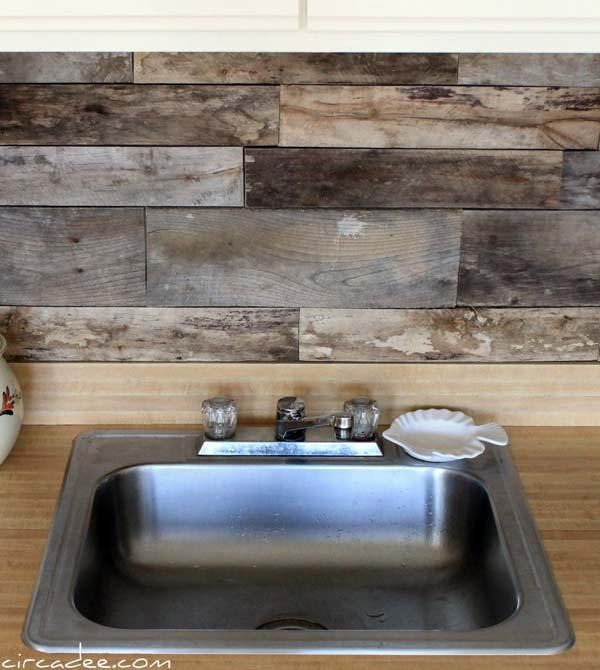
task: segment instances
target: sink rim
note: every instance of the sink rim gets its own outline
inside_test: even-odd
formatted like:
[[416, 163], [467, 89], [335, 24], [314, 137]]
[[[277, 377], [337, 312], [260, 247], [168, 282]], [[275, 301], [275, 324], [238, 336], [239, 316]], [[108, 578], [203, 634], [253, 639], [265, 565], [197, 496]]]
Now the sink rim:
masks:
[[[193, 432], [118, 431], [94, 431], [81, 434], [75, 440], [51, 526], [47, 545], [23, 628], [23, 642], [38, 651], [77, 653], [80, 639], [85, 651], [101, 653], [250, 653], [382, 654], [554, 654], [569, 648], [574, 642], [574, 634], [528, 508], [509, 450], [505, 447], [489, 447], [483, 455], [472, 461], [429, 464], [413, 459], [383, 439], [383, 457], [241, 457], [196, 456], [196, 447], [201, 434]], [[486, 490], [506, 550], [518, 593], [518, 607], [508, 618], [494, 625], [465, 632], [426, 630], [328, 630], [324, 631], [128, 629], [115, 628], [91, 621], [78, 612], [73, 601], [76, 562], [82, 550], [94, 495], [101, 482], [130, 467], [158, 464], [192, 464], [229, 467], [250, 464], [265, 467], [324, 465], [330, 467], [381, 467], [400, 466], [451, 470], [473, 479]], [[87, 490], [86, 505], [72, 505], [75, 493]], [[60, 625], [56, 624], [57, 612], [61, 612]], [[78, 551], [67, 551], [75, 543]], [[128, 441], [128, 448], [123, 448], [123, 439]]]

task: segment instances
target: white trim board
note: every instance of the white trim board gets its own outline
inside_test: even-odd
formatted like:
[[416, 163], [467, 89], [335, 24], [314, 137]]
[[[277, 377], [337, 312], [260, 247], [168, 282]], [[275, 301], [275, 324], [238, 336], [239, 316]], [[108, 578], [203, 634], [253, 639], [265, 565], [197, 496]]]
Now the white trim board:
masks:
[[6, 22], [0, 20], [0, 51], [159, 51], [240, 52], [264, 51], [279, 52], [441, 52], [466, 53], [471, 52], [556, 53], [600, 53], [600, 30], [590, 30], [589, 24], [577, 32], [572, 23], [570, 31], [544, 32], [478, 31], [473, 27], [465, 31], [425, 31], [381, 32], [285, 30], [219, 30], [211, 31], [189, 30], [191, 19], [186, 19], [187, 31], [174, 27], [170, 30], [156, 30], [142, 29], [144, 22], [136, 21], [137, 29], [99, 31], [94, 29], [82, 30], [47, 29], [43, 30], [6, 30]]
[[105, 0], [101, 3], [83, 3], [79, 0], [22, 0], [14, 4], [4, 3], [0, 10], [0, 51], [88, 51], [92, 50], [143, 51], [184, 51], [373, 52], [600, 52], [600, 0], [505, 0], [501, 3], [490, 0], [431, 0], [424, 4], [409, 0]]

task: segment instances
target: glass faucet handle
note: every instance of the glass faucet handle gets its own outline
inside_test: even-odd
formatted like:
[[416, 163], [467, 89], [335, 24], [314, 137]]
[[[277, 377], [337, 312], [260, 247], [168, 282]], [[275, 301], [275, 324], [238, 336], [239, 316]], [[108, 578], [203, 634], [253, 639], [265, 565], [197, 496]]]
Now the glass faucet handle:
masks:
[[204, 435], [210, 439], [217, 440], [228, 439], [234, 435], [237, 423], [237, 410], [234, 400], [227, 397], [219, 396], [204, 400], [202, 404], [202, 420], [204, 428]]
[[365, 396], [360, 396], [344, 402], [344, 411], [351, 415], [353, 419], [351, 433], [353, 440], [371, 440], [377, 428], [380, 412], [376, 401]]

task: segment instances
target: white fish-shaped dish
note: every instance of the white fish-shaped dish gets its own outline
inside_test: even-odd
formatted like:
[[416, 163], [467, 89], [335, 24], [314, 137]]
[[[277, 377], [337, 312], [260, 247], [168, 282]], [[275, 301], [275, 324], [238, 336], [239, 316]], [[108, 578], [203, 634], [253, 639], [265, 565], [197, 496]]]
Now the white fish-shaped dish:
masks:
[[473, 418], [461, 412], [444, 409], [426, 409], [403, 414], [394, 420], [393, 424], [383, 433], [384, 437], [400, 446], [412, 457], [429, 462], [440, 462], [477, 457], [485, 451], [484, 442], [504, 446], [508, 444], [508, 437], [503, 427], [494, 423], [476, 425]]

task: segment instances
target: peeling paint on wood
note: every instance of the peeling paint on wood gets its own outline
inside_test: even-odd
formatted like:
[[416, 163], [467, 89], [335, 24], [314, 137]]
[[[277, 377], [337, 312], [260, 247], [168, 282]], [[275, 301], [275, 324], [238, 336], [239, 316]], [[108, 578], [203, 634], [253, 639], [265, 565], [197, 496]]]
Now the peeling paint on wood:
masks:
[[362, 310], [358, 309], [335, 310], [302, 309], [300, 325], [300, 358], [304, 361], [332, 361], [345, 362], [465, 361], [500, 362], [523, 361], [597, 361], [600, 339], [600, 308], [526, 309], [458, 309], [434, 310]]
[[162, 362], [191, 361], [292, 361], [298, 360], [298, 309], [229, 309], [81, 307], [0, 307], [0, 332], [4, 333], [9, 345], [6, 358], [15, 361], [158, 361]]

